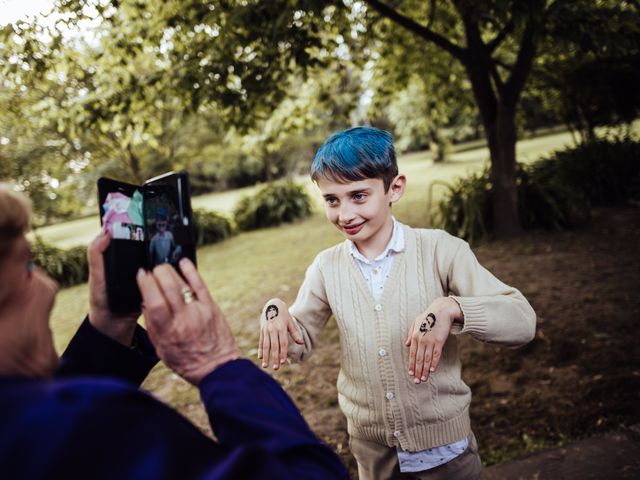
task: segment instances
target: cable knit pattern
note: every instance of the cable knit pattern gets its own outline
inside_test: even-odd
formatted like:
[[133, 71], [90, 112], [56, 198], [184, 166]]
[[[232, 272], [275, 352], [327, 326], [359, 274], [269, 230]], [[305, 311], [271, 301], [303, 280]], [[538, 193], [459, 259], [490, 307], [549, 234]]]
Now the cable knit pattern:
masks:
[[[414, 229], [404, 226], [405, 250], [396, 254], [382, 297], [377, 302], [369, 290], [355, 261], [349, 253], [348, 243], [344, 242], [320, 253], [309, 267], [295, 303], [289, 308], [306, 343], [300, 345], [290, 342], [289, 357], [295, 361], [304, 360], [311, 354], [318, 335], [333, 313], [340, 331], [341, 367], [337, 383], [340, 406], [348, 421], [349, 435], [389, 446], [400, 446], [403, 450], [414, 452], [454, 442], [467, 436], [470, 431], [469, 406], [471, 398], [470, 388], [462, 381], [456, 334], [466, 333], [480, 340], [515, 347], [530, 341], [535, 333], [535, 312], [519, 291], [504, 284], [479, 264], [467, 243], [440, 230]], [[454, 327], [445, 345], [438, 371], [431, 375], [428, 382], [416, 385], [407, 373], [409, 349], [404, 345], [410, 324], [437, 298], [452, 294], [464, 312], [464, 328]]]

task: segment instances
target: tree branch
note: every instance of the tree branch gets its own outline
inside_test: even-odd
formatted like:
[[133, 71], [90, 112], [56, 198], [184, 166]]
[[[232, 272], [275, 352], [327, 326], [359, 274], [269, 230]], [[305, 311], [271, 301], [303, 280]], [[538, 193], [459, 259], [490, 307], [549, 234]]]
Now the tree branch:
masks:
[[369, 5], [373, 8], [380, 14], [420, 37], [434, 44], [449, 53], [460, 61], [464, 61], [465, 50], [429, 28], [421, 25], [409, 17], [400, 13], [383, 2], [378, 0], [365, 0], [365, 3]]
[[504, 87], [504, 83], [497, 69], [497, 64], [490, 56], [487, 60], [487, 65], [489, 69], [489, 72], [498, 92]]
[[523, 88], [532, 65], [536, 50], [535, 36], [537, 35], [538, 26], [538, 22], [535, 18], [531, 18], [527, 24], [524, 31], [521, 45], [514, 65], [510, 76], [506, 82], [502, 91], [503, 100], [515, 103]]
[[501, 80], [497, 81], [494, 75], [498, 72], [491, 71], [496, 68], [482, 40], [477, 22], [470, 13], [464, 10], [464, 6], [454, 3], [463, 22], [467, 46], [466, 52], [469, 60], [463, 63], [468, 73], [485, 128], [490, 124], [494, 122], [498, 104], [497, 91], [493, 86], [503, 88]]
[[510, 33], [512, 33], [515, 25], [512, 18], [501, 30], [496, 36], [496, 37], [487, 44], [487, 48], [489, 53], [493, 53], [495, 50]]
[[426, 28], [430, 29], [435, 19], [436, 10], [437, 4], [437, 0], [431, 0], [431, 4], [430, 9], [429, 18], [427, 22]]
[[511, 65], [499, 59], [495, 58], [492, 57], [492, 60], [496, 65], [497, 66], [509, 71], [512, 71], [513, 67], [513, 65]]

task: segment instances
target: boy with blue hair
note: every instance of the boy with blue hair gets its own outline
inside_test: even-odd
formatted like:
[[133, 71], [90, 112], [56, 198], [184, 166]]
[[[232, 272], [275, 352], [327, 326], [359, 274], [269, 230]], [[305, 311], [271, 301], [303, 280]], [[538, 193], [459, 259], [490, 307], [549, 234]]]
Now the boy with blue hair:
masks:
[[400, 478], [439, 479], [480, 479], [481, 464], [469, 419], [470, 389], [462, 380], [456, 337], [464, 333], [482, 341], [516, 347], [531, 341], [535, 334], [536, 314], [520, 291], [505, 284], [480, 265], [466, 242], [441, 230], [412, 228], [398, 222], [392, 215], [392, 206], [404, 193], [407, 178], [399, 173], [391, 134], [374, 128], [356, 127], [333, 135], [319, 148], [311, 167], [311, 176], [323, 195], [327, 217], [347, 240], [318, 254], [308, 270], [292, 307], [276, 297], [266, 303], [262, 313], [259, 354], [265, 368], [271, 360], [276, 371], [288, 357], [297, 362], [309, 358], [319, 334], [333, 313], [340, 331], [341, 367], [337, 383], [340, 407], [347, 419], [351, 450], [357, 462], [360, 480]]

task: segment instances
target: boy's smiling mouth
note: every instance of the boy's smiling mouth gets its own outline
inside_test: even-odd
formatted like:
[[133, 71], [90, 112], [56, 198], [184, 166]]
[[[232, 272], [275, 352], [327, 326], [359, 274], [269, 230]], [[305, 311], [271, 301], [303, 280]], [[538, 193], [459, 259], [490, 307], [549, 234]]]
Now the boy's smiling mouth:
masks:
[[358, 233], [363, 227], [366, 222], [362, 222], [362, 223], [356, 225], [348, 226], [342, 226], [342, 229], [349, 235], [354, 235]]

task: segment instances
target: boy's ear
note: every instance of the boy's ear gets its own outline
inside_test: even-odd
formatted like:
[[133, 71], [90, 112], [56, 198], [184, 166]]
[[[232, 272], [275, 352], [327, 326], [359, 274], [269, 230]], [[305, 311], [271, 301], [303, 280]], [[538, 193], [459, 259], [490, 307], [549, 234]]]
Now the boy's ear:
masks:
[[403, 195], [405, 190], [407, 178], [404, 175], [400, 174], [393, 179], [391, 183], [389, 188], [391, 193], [390, 199], [391, 203], [398, 201]]

